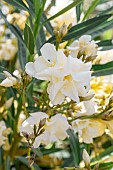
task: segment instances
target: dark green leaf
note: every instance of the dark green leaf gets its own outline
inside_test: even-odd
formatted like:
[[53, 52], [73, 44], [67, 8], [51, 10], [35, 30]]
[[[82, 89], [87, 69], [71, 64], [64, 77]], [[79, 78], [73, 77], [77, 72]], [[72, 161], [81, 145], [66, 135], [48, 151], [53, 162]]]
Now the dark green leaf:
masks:
[[113, 154], [113, 146], [109, 146], [111, 147], [105, 149], [105, 151], [99, 154], [100, 155], [96, 157], [91, 160], [92, 162], [95, 161], [99, 160], [106, 156], [109, 156], [112, 152]]
[[43, 155], [47, 155], [53, 153], [55, 153], [61, 151], [63, 150], [60, 148], [56, 148], [46, 149], [42, 148], [41, 151], [43, 154]]
[[101, 47], [100, 51], [101, 50], [105, 50], [103, 51], [113, 49], [113, 40], [111, 39], [109, 40], [99, 41], [101, 42], [97, 43], [99, 47]]
[[13, 6], [16, 6], [14, 7], [21, 9], [19, 10], [23, 10], [27, 11], [32, 15], [34, 15], [34, 13], [32, 9], [27, 7], [25, 3], [21, 0], [5, 0], [5, 1]]
[[6, 157], [5, 166], [5, 170], [10, 170], [10, 157], [8, 156]]
[[[44, 25], [46, 29], [50, 34], [51, 35], [53, 36], [54, 35], [53, 30], [53, 29], [50, 22], [49, 21]], [[45, 20], [47, 20], [47, 18], [44, 12], [41, 19], [43, 23]]]
[[46, 36], [44, 31], [43, 28], [41, 28], [38, 35], [36, 43], [36, 45], [39, 55], [40, 53], [40, 51], [39, 51], [41, 47], [46, 41]]
[[18, 56], [21, 68], [24, 72], [25, 69], [26, 59], [26, 49], [24, 45], [23, 47], [23, 45], [18, 39], [18, 49], [19, 47], [18, 52]]
[[74, 165], [77, 166], [78, 166], [81, 160], [80, 151], [80, 147], [78, 139], [76, 134], [74, 134], [74, 131], [70, 129], [68, 129], [67, 132], [69, 136], [69, 141], [72, 153], [73, 157]]
[[93, 38], [98, 36], [102, 34], [104, 32], [112, 28], [113, 28], [113, 19], [111, 20], [107, 22], [107, 21], [100, 25], [96, 28], [92, 29], [87, 32], [87, 34], [91, 34]]
[[76, 11], [77, 23], [80, 19], [81, 11], [81, 4], [78, 4], [76, 7]]
[[109, 62], [105, 64], [97, 64], [92, 66], [92, 72], [93, 70], [92, 76], [101, 76], [113, 74], [113, 61], [112, 61], [110, 62]]
[[24, 31], [24, 41], [30, 53], [30, 54], [34, 54], [34, 37], [31, 29], [26, 23]]
[[3, 0], [10, 4], [22, 10], [30, 10], [28, 8], [22, 0]]

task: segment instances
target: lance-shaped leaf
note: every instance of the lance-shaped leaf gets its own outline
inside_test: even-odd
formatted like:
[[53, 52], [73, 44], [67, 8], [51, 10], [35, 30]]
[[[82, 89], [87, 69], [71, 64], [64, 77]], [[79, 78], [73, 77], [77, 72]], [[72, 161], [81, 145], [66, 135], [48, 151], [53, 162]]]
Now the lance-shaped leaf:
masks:
[[30, 54], [34, 54], [34, 37], [31, 29], [26, 23], [24, 31], [24, 41], [26, 45], [26, 46], [28, 49], [30, 53]]
[[92, 72], [93, 70], [92, 75], [93, 76], [103, 76], [113, 74], [113, 61], [109, 62], [105, 64], [97, 64], [92, 66]]

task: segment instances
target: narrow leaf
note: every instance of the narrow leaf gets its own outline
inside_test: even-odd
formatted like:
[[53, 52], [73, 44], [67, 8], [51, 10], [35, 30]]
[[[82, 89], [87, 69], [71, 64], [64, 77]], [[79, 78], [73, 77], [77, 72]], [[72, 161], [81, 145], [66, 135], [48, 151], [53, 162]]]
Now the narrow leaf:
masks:
[[76, 135], [77, 134], [74, 134], [73, 130], [69, 129], [68, 128], [67, 132], [69, 136], [69, 141], [72, 152], [74, 164], [76, 166], [78, 166], [81, 160], [80, 152], [80, 148], [78, 139]]
[[93, 0], [90, 6], [86, 12], [83, 19], [84, 20], [89, 17], [90, 14], [94, 11], [96, 6], [97, 6], [100, 1], [101, 0]]
[[30, 53], [30, 54], [34, 54], [34, 37], [31, 29], [26, 23], [24, 31], [24, 41]]

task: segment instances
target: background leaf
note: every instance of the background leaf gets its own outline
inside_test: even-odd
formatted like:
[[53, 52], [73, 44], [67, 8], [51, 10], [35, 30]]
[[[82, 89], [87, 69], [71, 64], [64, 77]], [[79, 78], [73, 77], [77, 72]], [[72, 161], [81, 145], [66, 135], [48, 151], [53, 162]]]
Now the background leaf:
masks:
[[30, 53], [30, 54], [34, 54], [34, 37], [31, 29], [26, 23], [24, 31], [24, 41], [26, 45], [26, 46], [28, 49]]

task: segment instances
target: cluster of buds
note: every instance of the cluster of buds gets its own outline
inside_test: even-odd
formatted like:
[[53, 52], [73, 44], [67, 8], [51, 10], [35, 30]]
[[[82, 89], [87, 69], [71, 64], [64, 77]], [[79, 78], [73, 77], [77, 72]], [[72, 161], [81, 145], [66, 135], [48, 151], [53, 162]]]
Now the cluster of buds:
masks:
[[[22, 132], [22, 134], [26, 139], [28, 146], [29, 149], [33, 148], [33, 144], [37, 136], [41, 136], [39, 135], [43, 134], [44, 130], [45, 131], [44, 127], [46, 122], [46, 118], [45, 118], [41, 120], [40, 121], [38, 128], [35, 124], [33, 128], [33, 133], [31, 134], [26, 133], [28, 132]], [[30, 154], [32, 155], [28, 154], [30, 155], [26, 157], [28, 160], [30, 168], [34, 163], [35, 159], [36, 156], [35, 153]]]
[[32, 79], [29, 75], [24, 72], [24, 73], [21, 74], [22, 82], [24, 88], [26, 88], [29, 83]]
[[33, 128], [33, 133], [31, 134], [26, 133], [28, 132], [22, 132], [22, 135], [25, 137], [28, 144], [29, 149], [30, 148], [33, 147], [33, 143], [34, 143], [36, 137], [41, 135], [42, 133], [43, 135], [44, 130], [45, 132], [44, 126], [46, 122], [46, 118], [45, 118], [41, 120], [40, 121], [38, 128], [35, 124]]
[[64, 23], [59, 30], [55, 29], [54, 32], [54, 33], [56, 37], [56, 42], [59, 43], [61, 42], [63, 38], [68, 32], [72, 26], [72, 24], [69, 24], [68, 26]]
[[7, 71], [3, 71], [4, 74], [6, 78], [0, 83], [1, 86], [8, 87], [13, 87], [17, 89], [20, 89], [22, 87], [26, 88], [28, 84], [32, 79], [30, 76], [25, 73], [24, 73], [20, 75], [20, 74], [17, 70], [12, 74], [11, 74]]

